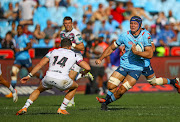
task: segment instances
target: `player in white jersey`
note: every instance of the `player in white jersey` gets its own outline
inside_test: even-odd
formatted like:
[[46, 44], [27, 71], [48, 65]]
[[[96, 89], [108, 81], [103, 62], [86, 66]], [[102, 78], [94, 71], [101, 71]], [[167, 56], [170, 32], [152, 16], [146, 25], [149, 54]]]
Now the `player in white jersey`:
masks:
[[[65, 38], [67, 38], [71, 40], [72, 44], [71, 49], [79, 56], [83, 58], [83, 57], [80, 51], [84, 51], [84, 46], [82, 38], [80, 32], [73, 28], [72, 23], [72, 18], [68, 16], [66, 16], [63, 20], [63, 24], [65, 28], [65, 30], [61, 31], [60, 36], [62, 41]], [[69, 73], [69, 77], [73, 80], [75, 80], [75, 79], [80, 71], [82, 69], [76, 64], [74, 64], [71, 69]], [[74, 98], [72, 98], [72, 99], [68, 106], [70, 106], [75, 105]], [[89, 73], [91, 72], [87, 73], [87, 75], [91, 78], [92, 78], [91, 74]]]
[[0, 84], [1, 84], [8, 88], [12, 93], [13, 98], [13, 102], [17, 102], [18, 98], [17, 94], [17, 90], [12, 87], [12, 85], [3, 78], [1, 68], [1, 63], [0, 65]]
[[57, 112], [57, 113], [62, 114], [69, 114], [66, 110], [67, 105], [69, 102], [73, 97], [74, 96], [78, 86], [78, 84], [72, 80], [69, 76], [69, 71], [71, 67], [75, 64], [79, 65], [80, 66], [86, 70], [82, 72], [81, 72], [84, 76], [90, 70], [90, 66], [85, 62], [81, 56], [77, 55], [76, 54], [76, 53], [71, 50], [70, 51], [71, 45], [71, 40], [67, 38], [66, 38], [62, 40], [61, 43], [62, 48], [56, 49], [48, 53], [33, 69], [27, 76], [21, 79], [21, 82], [24, 83], [30, 79], [34, 74], [46, 64], [49, 62], [49, 68], [47, 72], [46, 71], [46, 76], [45, 76], [37, 89], [33, 91], [29, 98], [22, 109], [17, 112], [16, 115], [21, 115], [27, 112], [27, 108], [37, 99], [40, 94], [46, 90], [50, 89], [53, 87], [55, 87], [61, 91], [68, 90], [69, 90], [66, 94], [62, 104], [61, 105]]

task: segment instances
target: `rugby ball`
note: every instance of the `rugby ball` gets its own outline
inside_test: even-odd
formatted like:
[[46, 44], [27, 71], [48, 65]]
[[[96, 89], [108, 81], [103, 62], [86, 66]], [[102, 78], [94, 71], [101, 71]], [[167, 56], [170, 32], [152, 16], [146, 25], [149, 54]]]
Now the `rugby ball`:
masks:
[[144, 51], [144, 47], [142, 43], [141, 42], [137, 42], [136, 45], [136, 50], [140, 52], [143, 52]]

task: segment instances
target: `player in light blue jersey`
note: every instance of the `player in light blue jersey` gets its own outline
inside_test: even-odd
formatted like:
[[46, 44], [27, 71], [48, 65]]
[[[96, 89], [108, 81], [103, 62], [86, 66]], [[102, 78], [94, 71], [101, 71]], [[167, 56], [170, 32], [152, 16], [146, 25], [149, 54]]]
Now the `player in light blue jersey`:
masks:
[[[114, 43], [109, 46], [103, 53], [100, 58], [96, 60], [96, 64], [100, 64], [103, 59], [109, 55], [119, 46], [123, 44], [124, 44], [126, 52], [124, 54], [120, 59], [120, 66], [113, 73], [109, 79], [107, 86], [109, 91], [108, 92], [106, 97], [105, 102], [102, 103], [101, 109], [103, 110], [107, 110], [107, 105], [112, 102], [120, 98], [127, 91], [134, 86], [136, 82], [140, 76], [144, 68], [144, 60], [141, 58], [152, 58], [153, 54], [153, 51], [151, 46], [151, 42], [148, 41], [148, 37], [151, 36], [141, 28], [142, 20], [139, 16], [135, 16], [131, 18], [130, 23], [130, 31], [124, 33], [120, 35], [118, 40]], [[145, 50], [142, 52], [136, 51], [136, 43], [139, 42], [143, 44]], [[122, 85], [121, 85], [117, 91], [116, 88], [118, 87], [121, 81], [123, 81]]]
[[[12, 84], [13, 88], [15, 88], [17, 81], [17, 75], [19, 71], [20, 68], [22, 67], [26, 67], [29, 73], [32, 69], [32, 62], [29, 54], [28, 51], [31, 47], [31, 43], [29, 39], [28, 41], [27, 35], [23, 33], [23, 27], [22, 25], [18, 25], [17, 28], [17, 36], [16, 34], [14, 38], [16, 42], [15, 53], [15, 59], [13, 67], [12, 65], [11, 81], [11, 86]], [[14, 97], [12, 95], [12, 93], [9, 94], [5, 96], [8, 98]], [[35, 74], [39, 77], [40, 77], [40, 74]]]

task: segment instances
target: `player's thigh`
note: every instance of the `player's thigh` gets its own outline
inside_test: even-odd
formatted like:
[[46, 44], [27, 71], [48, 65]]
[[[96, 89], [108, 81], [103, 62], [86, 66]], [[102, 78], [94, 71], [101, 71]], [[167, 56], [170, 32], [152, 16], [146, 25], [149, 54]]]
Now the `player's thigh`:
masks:
[[67, 90], [78, 88], [78, 85], [74, 80], [73, 83]]
[[52, 89], [50, 88], [45, 88], [42, 83], [41, 81], [40, 84], [37, 89], [38, 91], [39, 89], [40, 93], [46, 91], [44, 90]]
[[120, 83], [121, 82], [122, 82], [125, 77], [126, 76], [124, 76], [118, 72], [116, 71], [114, 71], [110, 77], [107, 84], [108, 89], [114, 89], [118, 87]]
[[152, 68], [150, 64], [148, 67], [144, 67], [143, 71], [142, 72], [142, 76], [143, 74], [146, 78], [147, 79], [153, 78], [155, 75], [153, 68]]
[[76, 80], [75, 79], [77, 75], [79, 73], [73, 70], [70, 70], [69, 75], [69, 76], [72, 80]]
[[135, 85], [137, 80], [128, 74], [125, 78], [123, 82], [123, 84], [127, 82], [128, 82], [130, 86], [134, 86]]

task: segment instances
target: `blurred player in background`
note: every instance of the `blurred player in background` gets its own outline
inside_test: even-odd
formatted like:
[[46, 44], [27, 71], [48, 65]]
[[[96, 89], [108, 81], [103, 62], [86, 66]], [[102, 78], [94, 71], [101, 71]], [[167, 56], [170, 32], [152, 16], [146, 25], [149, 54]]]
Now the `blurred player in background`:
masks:
[[[102, 60], [103, 59], [109, 55], [117, 48], [121, 45], [124, 44], [126, 52], [121, 56], [120, 61], [120, 65], [113, 73], [109, 79], [108, 84], [107, 86], [109, 91], [108, 92], [104, 102], [102, 103], [101, 108], [103, 110], [107, 110], [107, 105], [112, 102], [122, 97], [123, 94], [134, 86], [136, 82], [139, 78], [143, 70], [144, 66], [144, 62], [141, 57], [146, 58], [152, 58], [153, 54], [152, 45], [151, 47], [151, 42], [148, 41], [149, 35], [148, 31], [144, 30], [141, 28], [142, 20], [141, 18], [137, 16], [133, 16], [130, 21], [130, 30], [131, 31], [125, 32], [119, 36], [118, 40], [109, 46], [104, 52], [100, 58], [96, 60], [96, 64], [100, 64]], [[143, 52], [136, 51], [136, 45], [134, 45], [138, 42], [140, 42], [143, 44], [145, 51]], [[118, 90], [116, 90], [116, 89], [123, 80], [123, 82], [121, 86], [120, 86]]]
[[[17, 76], [19, 71], [21, 67], [26, 67], [29, 73], [32, 69], [32, 62], [29, 54], [28, 51], [31, 47], [31, 43], [29, 39], [28, 39], [26, 34], [23, 33], [23, 27], [22, 25], [18, 25], [17, 28], [17, 36], [16, 34], [14, 38], [16, 42], [15, 53], [15, 59], [13, 67], [12, 65], [11, 78], [11, 84], [14, 89], [17, 83]], [[9, 94], [5, 96], [8, 98], [9, 98], [13, 97], [12, 93]], [[43, 77], [39, 74], [41, 73], [37, 73], [36, 76], [40, 78], [41, 78]]]
[[13, 98], [13, 102], [17, 102], [18, 99], [17, 90], [12, 87], [12, 85], [3, 78], [1, 68], [1, 63], [0, 66], [0, 84], [1, 84], [8, 88], [12, 93]]
[[69, 90], [66, 94], [62, 104], [61, 105], [57, 112], [57, 113], [62, 114], [69, 114], [66, 110], [66, 108], [68, 104], [75, 94], [76, 90], [77, 90], [78, 84], [71, 79], [68, 74], [71, 67], [75, 64], [79, 65], [80, 66], [86, 70], [82, 72], [81, 72], [84, 76], [90, 70], [90, 66], [84, 61], [83, 60], [82, 56], [78, 55], [70, 49], [71, 49], [71, 40], [67, 38], [66, 38], [62, 40], [61, 43], [62, 48], [56, 49], [52, 51], [47, 53], [45, 57], [41, 60], [39, 64], [37, 64], [29, 74], [29, 75], [21, 79], [21, 82], [24, 83], [30, 79], [34, 74], [46, 64], [49, 62], [49, 68], [47, 72], [46, 71], [46, 76], [45, 76], [37, 89], [32, 92], [29, 98], [22, 109], [17, 112], [16, 115], [21, 115], [27, 112], [27, 108], [37, 99], [40, 94], [46, 90], [50, 89], [53, 87], [55, 87], [61, 91], [68, 90]]
[[[61, 31], [60, 36], [62, 41], [65, 38], [67, 38], [71, 40], [72, 44], [71, 48], [76, 54], [77, 55], [81, 56], [83, 59], [83, 57], [80, 51], [84, 51], [85, 48], [84, 47], [83, 41], [81, 36], [80, 32], [73, 28], [72, 23], [72, 18], [68, 16], [66, 16], [63, 20], [63, 24], [65, 28], [65, 30]], [[69, 75], [70, 78], [75, 81], [77, 79], [75, 79], [80, 71], [82, 69], [76, 64], [74, 64], [71, 69]], [[75, 105], [74, 98], [74, 96], [68, 106], [70, 106]], [[92, 77], [89, 71], [88, 74], [91, 78]]]
[[49, 52], [54, 50], [55, 49], [61, 48], [60, 47], [61, 39], [60, 38], [56, 38], [55, 41], [54, 47], [49, 49]]

